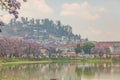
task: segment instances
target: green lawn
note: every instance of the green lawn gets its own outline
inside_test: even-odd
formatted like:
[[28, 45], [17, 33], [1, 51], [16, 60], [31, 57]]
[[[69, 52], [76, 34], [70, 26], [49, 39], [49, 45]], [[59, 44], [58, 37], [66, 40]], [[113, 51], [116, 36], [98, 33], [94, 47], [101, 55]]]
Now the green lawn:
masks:
[[[0, 64], [25, 64], [38, 63], [50, 63], [55, 62], [53, 63], [62, 62], [91, 62], [89, 63], [94, 62], [95, 64], [95, 62], [99, 63], [97, 62], [112, 62], [116, 60], [108, 59], [98, 59], [84, 58], [78, 58], [80, 59], [74, 58], [59, 58], [45, 59], [29, 59], [15, 58], [8, 58], [6, 59], [2, 59], [0, 60]], [[118, 59], [117, 61], [119, 61]]]

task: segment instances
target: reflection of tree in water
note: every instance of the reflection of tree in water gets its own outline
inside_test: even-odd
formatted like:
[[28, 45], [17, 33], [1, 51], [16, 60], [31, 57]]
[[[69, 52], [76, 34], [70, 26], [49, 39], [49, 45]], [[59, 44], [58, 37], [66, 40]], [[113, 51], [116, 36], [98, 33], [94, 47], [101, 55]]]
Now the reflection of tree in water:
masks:
[[77, 75], [77, 76], [81, 76], [82, 74], [82, 68], [81, 68], [77, 66], [75, 70], [75, 71]]
[[111, 71], [111, 63], [95, 63], [94, 65], [94, 69], [97, 71], [94, 71], [100, 73], [98, 74], [103, 73], [110, 73]]
[[[9, 79], [13, 77], [19, 77], [24, 79], [25, 80], [33, 80], [36, 78], [37, 80], [37, 78], [41, 79], [45, 80], [43, 79], [47, 79], [52, 75], [53, 75], [57, 73], [59, 73], [59, 70], [60, 72], [63, 66], [62, 62], [61, 64], [53, 63], [51, 64], [23, 64], [25, 65], [21, 64], [23, 65], [18, 65], [4, 66], [1, 68], [0, 69], [1, 70], [0, 73], [0, 80], [5, 76], [10, 78]], [[33, 77], [34, 79], [32, 79]]]
[[58, 75], [59, 77], [62, 70], [63, 63], [57, 64], [59, 63], [52, 63], [50, 64], [49, 65], [49, 69], [48, 70], [50, 78], [57, 79], [58, 77]]
[[[7, 65], [9, 66], [2, 66], [0, 73], [1, 77], [0, 75], [0, 80], [4, 79], [7, 80], [13, 79], [12, 75], [13, 76], [15, 77], [13, 78], [20, 78], [18, 74], [18, 70], [16, 70], [17, 68], [17, 66], [13, 65], [15, 66], [11, 66]], [[20, 69], [19, 68], [19, 70], [20, 70]]]
[[51, 71], [54, 73], [56, 73], [59, 67], [59, 69], [60, 69], [59, 65], [55, 63], [51, 63], [49, 66], [50, 69], [48, 70]]
[[83, 72], [83, 75], [90, 78], [90, 77], [94, 77], [95, 73], [94, 68], [90, 67], [86, 67]]
[[[2, 79], [5, 75], [8, 79], [9, 80], [15, 77], [21, 78], [23, 80], [48, 80], [52, 78], [57, 78], [59, 80], [79, 80], [83, 78], [93, 79], [93, 78], [95, 75], [99, 77], [99, 76], [103, 74], [107, 75], [111, 74], [111, 68], [113, 69], [113, 67], [115, 67], [114, 71], [118, 71], [120, 71], [115, 69], [118, 68], [113, 65], [112, 67], [111, 67], [111, 63], [91, 63], [89, 64], [85, 63], [83, 64], [79, 63], [81, 64], [75, 63], [51, 63], [49, 64], [27, 64], [17, 65], [13, 65], [1, 66], [0, 69], [0, 80], [2, 80]], [[113, 72], [115, 73], [117, 72]]]
[[93, 63], [92, 65], [88, 64], [91, 66], [84, 66], [84, 64], [78, 64], [76, 67], [75, 71], [78, 77], [92, 78], [96, 75], [95, 74], [99, 76], [99, 75], [103, 74], [107, 74], [105, 75], [109, 74], [107, 75], [111, 74], [111, 63]]
[[[39, 73], [39, 71], [42, 71], [40, 70], [44, 66], [41, 66], [41, 64], [34, 64], [34, 65], [32, 64], [32, 65], [31, 64], [25, 64], [25, 65], [12, 65], [12, 66], [4, 66], [4, 67], [2, 67], [0, 74], [1, 74], [0, 80], [5, 76], [8, 77], [10, 79], [14, 78], [14, 77], [19, 77], [26, 80], [32, 80], [33, 77], [38, 77], [40, 74], [36, 74], [36, 73]], [[41, 72], [41, 74], [43, 73]], [[35, 73], [35, 74], [34, 73]], [[44, 73], [43, 74], [44, 74]]]
[[81, 77], [82, 76], [89, 77], [93, 77], [95, 74], [94, 69], [95, 68], [91, 67], [86, 66], [88, 67], [83, 66], [79, 67], [77, 64], [75, 71], [77, 75], [77, 76]]

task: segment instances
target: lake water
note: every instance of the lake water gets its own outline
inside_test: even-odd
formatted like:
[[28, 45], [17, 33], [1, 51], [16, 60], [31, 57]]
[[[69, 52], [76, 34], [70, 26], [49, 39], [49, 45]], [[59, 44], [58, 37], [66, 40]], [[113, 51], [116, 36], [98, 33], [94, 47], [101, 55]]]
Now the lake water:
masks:
[[56, 80], [120, 80], [120, 63], [51, 63], [49, 64], [30, 64], [14, 65], [4, 65], [0, 66], [0, 80], [53, 80], [51, 79]]

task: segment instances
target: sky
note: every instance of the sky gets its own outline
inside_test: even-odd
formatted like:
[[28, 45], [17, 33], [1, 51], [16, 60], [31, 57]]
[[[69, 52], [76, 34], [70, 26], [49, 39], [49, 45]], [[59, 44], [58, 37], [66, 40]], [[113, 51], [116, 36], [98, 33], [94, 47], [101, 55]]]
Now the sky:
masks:
[[[48, 18], [55, 21], [60, 20], [63, 25], [69, 25], [72, 27], [74, 35], [75, 34], [80, 34], [82, 38], [87, 38], [92, 41], [120, 41], [120, 4], [120, 0], [28, 0], [28, 2], [24, 3], [23, 4], [22, 0], [18, 0], [22, 2], [21, 7], [21, 8], [19, 11], [19, 17], [26, 17], [40, 19]], [[4, 22], [8, 22], [13, 16], [8, 14], [8, 12], [4, 11], [0, 11], [0, 16], [1, 14], [3, 15], [0, 19], [4, 21]]]

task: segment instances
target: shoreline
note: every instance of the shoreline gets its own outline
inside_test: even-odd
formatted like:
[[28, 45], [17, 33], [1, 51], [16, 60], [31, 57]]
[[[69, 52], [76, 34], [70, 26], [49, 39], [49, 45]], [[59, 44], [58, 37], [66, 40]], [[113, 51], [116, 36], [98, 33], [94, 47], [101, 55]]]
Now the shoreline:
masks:
[[60, 59], [62, 58], [58, 58], [44, 59], [37, 59], [39, 60], [34, 59], [30, 60], [32, 59], [28, 59], [16, 58], [11, 58], [7, 59], [1, 59], [0, 61], [0, 65], [4, 65], [15, 64], [34, 64], [41, 63], [39, 64], [48, 63], [64, 63], [77, 62], [91, 63], [96, 63], [107, 62], [105, 63], [111, 62], [109, 63], [114, 62], [120, 62], [120, 59], [117, 60], [113, 59], [92, 59], [85, 58], [83, 59], [84, 58], [80, 59], [72, 58], [74, 59], [68, 58], [64, 58]]

